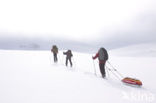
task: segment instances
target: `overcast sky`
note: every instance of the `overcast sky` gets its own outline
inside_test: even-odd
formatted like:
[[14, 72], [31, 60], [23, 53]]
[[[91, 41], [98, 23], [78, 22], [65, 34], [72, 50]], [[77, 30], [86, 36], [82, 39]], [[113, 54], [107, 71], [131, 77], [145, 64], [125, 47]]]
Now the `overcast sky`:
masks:
[[119, 46], [137, 43], [148, 42], [156, 42], [156, 0], [54, 0], [0, 0], [0, 37], [14, 37], [45, 38], [43, 39], [49, 38], [61, 38], [62, 39], [85, 43], [93, 43], [99, 46], [104, 44], [107, 45], [114, 46], [118, 44]]

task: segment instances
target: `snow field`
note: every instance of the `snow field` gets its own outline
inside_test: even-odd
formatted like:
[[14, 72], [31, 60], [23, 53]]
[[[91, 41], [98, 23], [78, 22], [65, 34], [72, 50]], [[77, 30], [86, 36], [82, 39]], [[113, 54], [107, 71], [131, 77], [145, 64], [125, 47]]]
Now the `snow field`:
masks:
[[[50, 51], [12, 51], [0, 50], [0, 60], [1, 64], [0, 75], [0, 102], [3, 103], [52, 103], [50, 102], [59, 103], [102, 103], [106, 102], [107, 103], [113, 102], [124, 103], [146, 103], [150, 102], [155, 103], [155, 96], [156, 92], [155, 88], [155, 84], [151, 78], [155, 76], [154, 64], [155, 58], [149, 58], [148, 60], [145, 58], [137, 58], [119, 57], [111, 56], [110, 60], [114, 67], [116, 67], [124, 76], [137, 77], [143, 82], [143, 88], [136, 88], [124, 85], [120, 81], [110, 74], [108, 78], [104, 80], [100, 76], [98, 65], [98, 60], [94, 61], [98, 77], [94, 76], [94, 71], [93, 62], [91, 58], [93, 54], [88, 54], [73, 52], [74, 57], [73, 58], [73, 68], [64, 66], [65, 56], [62, 55], [62, 51], [59, 53], [58, 58], [59, 60], [57, 64], [53, 64], [53, 57]], [[145, 68], [149, 67], [149, 69]]]

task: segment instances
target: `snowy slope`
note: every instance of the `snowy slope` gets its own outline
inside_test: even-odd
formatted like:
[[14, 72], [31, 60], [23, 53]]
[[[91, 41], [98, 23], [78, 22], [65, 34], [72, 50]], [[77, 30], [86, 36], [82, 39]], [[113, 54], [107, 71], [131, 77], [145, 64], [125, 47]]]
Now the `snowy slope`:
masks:
[[109, 73], [109, 75], [107, 75], [107, 79], [101, 79], [98, 67], [98, 60], [94, 61], [98, 78], [94, 74], [94, 69], [93, 62], [91, 58], [93, 54], [88, 54], [73, 52], [74, 57], [73, 60], [74, 65], [73, 68], [68, 67], [64, 66], [65, 58], [62, 54], [62, 51], [60, 51], [58, 56], [59, 62], [54, 65], [52, 55], [49, 51], [12, 51], [0, 50], [0, 61], [1, 65], [0, 72], [0, 103], [115, 103], [113, 102], [120, 103], [156, 103], [155, 97], [156, 93], [156, 84], [152, 78], [155, 78], [155, 64], [156, 58], [149, 58], [127, 57], [123, 57], [117, 56], [112, 53], [110, 58], [110, 62], [123, 74], [126, 76], [137, 77], [143, 81], [143, 88], [137, 88], [124, 85], [119, 80]]
[[128, 46], [123, 48], [116, 49], [111, 51], [111, 55], [112, 54], [120, 56], [126, 56], [133, 57], [131, 56], [140, 57], [156, 57], [156, 43], [143, 43], [145, 44], [140, 44]]

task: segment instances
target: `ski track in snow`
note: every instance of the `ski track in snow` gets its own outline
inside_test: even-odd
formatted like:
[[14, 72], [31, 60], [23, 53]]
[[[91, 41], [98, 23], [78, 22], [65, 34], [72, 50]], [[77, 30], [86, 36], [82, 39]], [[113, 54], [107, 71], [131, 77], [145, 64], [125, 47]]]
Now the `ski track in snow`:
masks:
[[111, 61], [112, 65], [120, 71], [124, 76], [137, 77], [143, 82], [143, 87], [139, 88], [125, 85], [114, 76], [110, 72], [106, 79], [101, 78], [99, 71], [98, 64], [98, 60], [94, 60], [97, 76], [94, 75], [94, 71], [93, 62], [91, 58], [92, 56], [91, 54], [87, 54], [74, 52], [73, 62], [73, 66], [71, 69], [70, 64], [67, 68], [64, 64], [65, 60], [65, 55], [64, 57], [61, 50], [58, 56], [58, 63], [53, 63], [53, 57], [50, 51], [12, 51], [0, 50], [0, 60], [1, 64], [0, 75], [0, 103], [61, 103], [111, 103], [115, 102], [120, 103], [156, 103], [155, 97], [156, 91], [155, 86], [156, 88], [156, 84], [151, 78], [155, 78], [155, 58], [149, 58], [121, 57], [110, 55], [109, 61]]

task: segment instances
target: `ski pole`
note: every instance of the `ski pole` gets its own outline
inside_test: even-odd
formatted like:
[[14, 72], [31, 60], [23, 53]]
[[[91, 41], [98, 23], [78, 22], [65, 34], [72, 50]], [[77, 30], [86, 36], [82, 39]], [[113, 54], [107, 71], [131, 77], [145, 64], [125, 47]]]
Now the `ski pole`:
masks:
[[97, 76], [96, 71], [94, 60], [93, 61], [94, 72], [95, 76]]
[[66, 60], [65, 55], [64, 57], [64, 53], [63, 51], [62, 60], [62, 62], [63, 66]]
[[63, 64], [63, 62], [60, 56], [60, 52], [58, 55], [60, 62], [60, 64]]
[[74, 57], [72, 57], [75, 67], [74, 65], [75, 69], [76, 67], [76, 63]]

